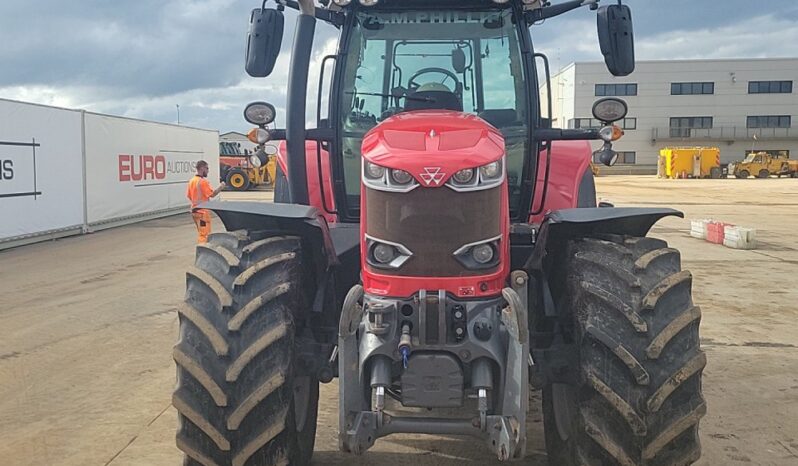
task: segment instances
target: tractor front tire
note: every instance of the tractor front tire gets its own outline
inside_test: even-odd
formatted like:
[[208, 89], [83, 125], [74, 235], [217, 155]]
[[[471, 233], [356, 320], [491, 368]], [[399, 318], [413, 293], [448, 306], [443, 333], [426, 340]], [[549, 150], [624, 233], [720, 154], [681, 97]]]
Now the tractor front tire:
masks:
[[750, 173], [746, 170], [741, 170], [736, 176], [737, 178], [742, 179], [746, 179], [750, 177]]
[[770, 172], [767, 170], [763, 170], [760, 170], [758, 174], [758, 178], [763, 179], [769, 178], [770, 176]]
[[567, 314], [562, 321], [566, 340], [573, 343], [575, 354], [571, 383], [554, 383], [546, 386], [543, 392], [545, 435], [550, 464], [560, 466], [594, 465], [655, 466], [689, 465], [701, 457], [697, 425], [707, 410], [701, 390], [701, 375], [707, 359], [699, 343], [700, 309], [691, 302], [691, 273], [681, 270], [679, 252], [657, 239], [608, 236], [603, 239], [581, 239], [568, 242], [555, 278], [563, 285], [554, 291], [558, 309]]
[[232, 168], [227, 172], [226, 182], [227, 186], [236, 191], [246, 191], [250, 186], [250, 179], [248, 174], [245, 170], [238, 168]]
[[252, 466], [282, 465], [303, 466], [309, 464], [314, 446], [318, 405], [318, 382], [315, 377], [299, 376], [294, 345], [296, 329], [295, 313], [303, 303], [300, 240], [295, 237], [278, 237], [252, 238], [245, 232], [211, 234], [208, 243], [197, 247], [195, 265], [188, 270], [185, 302], [179, 311], [179, 339], [172, 354], [177, 365], [177, 386], [172, 399], [180, 420], [175, 444], [185, 455], [185, 465]]

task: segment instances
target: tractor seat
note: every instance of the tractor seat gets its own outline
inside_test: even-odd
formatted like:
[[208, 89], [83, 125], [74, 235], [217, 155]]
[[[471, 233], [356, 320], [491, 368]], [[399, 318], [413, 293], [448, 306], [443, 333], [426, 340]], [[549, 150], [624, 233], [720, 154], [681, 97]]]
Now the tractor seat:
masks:
[[[405, 103], [405, 111], [424, 110], [437, 109], [444, 110], [463, 111], [462, 103], [456, 94], [448, 89], [448, 87], [439, 83], [427, 83], [420, 86], [415, 90], [409, 93]], [[415, 99], [429, 99], [427, 101]]]

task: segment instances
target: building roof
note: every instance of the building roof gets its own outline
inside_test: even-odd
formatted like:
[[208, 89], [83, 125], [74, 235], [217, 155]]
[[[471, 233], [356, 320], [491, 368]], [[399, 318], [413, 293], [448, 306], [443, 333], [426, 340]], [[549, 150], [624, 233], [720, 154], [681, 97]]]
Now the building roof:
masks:
[[248, 137], [246, 135], [236, 131], [230, 131], [219, 135], [221, 136], [219, 137], [235, 136], [239, 136], [244, 138]]

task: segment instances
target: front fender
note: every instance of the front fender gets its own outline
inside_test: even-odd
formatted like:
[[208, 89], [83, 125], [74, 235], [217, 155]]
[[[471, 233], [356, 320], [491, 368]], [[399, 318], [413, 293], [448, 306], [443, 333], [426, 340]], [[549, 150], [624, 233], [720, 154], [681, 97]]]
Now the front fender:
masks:
[[685, 218], [682, 212], [668, 208], [639, 208], [635, 207], [607, 208], [578, 208], [558, 210], [548, 214], [540, 228], [536, 240], [534, 249], [524, 267], [530, 274], [543, 272], [545, 259], [550, 254], [559, 251], [567, 240], [604, 234], [626, 235], [640, 237], [645, 236], [656, 222], [665, 217], [670, 216]]
[[558, 210], [547, 215], [539, 230], [532, 253], [523, 268], [532, 278], [530, 289], [529, 302], [534, 303], [537, 310], [549, 318], [557, 315], [549, 284], [551, 268], [561, 254], [568, 240], [605, 234], [626, 235], [640, 237], [645, 236], [656, 222], [667, 216], [685, 217], [682, 212], [668, 208], [645, 208], [626, 207], [622, 208], [579, 208]]
[[218, 215], [228, 231], [243, 230], [265, 232], [270, 234], [299, 236], [306, 245], [310, 246], [312, 254], [318, 259], [322, 259], [324, 266], [337, 265], [337, 256], [330, 233], [328, 225], [323, 215], [315, 207], [295, 204], [290, 204], [252, 201], [211, 201], [199, 206], [199, 208], [211, 210]]

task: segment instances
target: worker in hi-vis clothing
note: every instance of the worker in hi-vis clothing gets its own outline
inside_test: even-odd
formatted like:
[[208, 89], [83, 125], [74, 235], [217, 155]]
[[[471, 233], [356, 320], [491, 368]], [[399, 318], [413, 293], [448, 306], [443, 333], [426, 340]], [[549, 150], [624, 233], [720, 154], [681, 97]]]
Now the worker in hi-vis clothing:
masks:
[[196, 175], [189, 181], [187, 189], [187, 197], [191, 202], [191, 207], [192, 217], [196, 225], [198, 232], [198, 244], [206, 243], [211, 230], [211, 219], [210, 212], [205, 209], [197, 209], [198, 205], [218, 195], [225, 185], [224, 181], [214, 190], [207, 179], [209, 169], [207, 161], [201, 160], [196, 163]]

